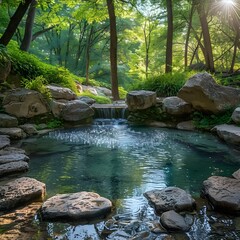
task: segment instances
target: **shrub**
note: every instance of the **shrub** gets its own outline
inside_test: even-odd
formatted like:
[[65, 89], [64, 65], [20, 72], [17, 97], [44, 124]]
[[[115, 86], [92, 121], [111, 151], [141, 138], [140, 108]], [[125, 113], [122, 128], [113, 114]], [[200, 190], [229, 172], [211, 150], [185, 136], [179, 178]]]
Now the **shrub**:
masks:
[[140, 89], [154, 91], [156, 92], [158, 97], [159, 96], [164, 97], [177, 95], [178, 92], [185, 83], [188, 78], [194, 73], [192, 72], [185, 72], [181, 73], [163, 74], [158, 76], [152, 77], [146, 80], [139, 82], [131, 88], [133, 89], [131, 90], [136, 90]]

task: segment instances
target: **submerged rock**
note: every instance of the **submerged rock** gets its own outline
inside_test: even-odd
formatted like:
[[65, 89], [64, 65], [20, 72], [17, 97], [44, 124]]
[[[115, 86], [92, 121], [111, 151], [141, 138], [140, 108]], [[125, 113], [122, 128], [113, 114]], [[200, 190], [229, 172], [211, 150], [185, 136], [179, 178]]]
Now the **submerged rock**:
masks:
[[168, 187], [161, 190], [154, 190], [144, 193], [144, 196], [150, 201], [150, 205], [153, 205], [154, 209], [155, 209], [156, 213], [160, 214], [167, 211], [172, 210], [174, 210], [178, 212], [183, 211], [192, 211], [195, 207], [195, 200], [185, 191], [177, 187]]
[[185, 84], [179, 91], [178, 96], [179, 97], [192, 105], [194, 109], [201, 111], [216, 113], [222, 112], [230, 108], [237, 107], [240, 103], [240, 90], [236, 88], [229, 87], [218, 85], [210, 74], [206, 73], [198, 73], [189, 79]]
[[111, 201], [107, 199], [102, 197], [96, 193], [90, 192], [77, 192], [79, 193], [65, 194], [59, 194], [50, 198], [42, 205], [41, 212], [42, 218], [45, 220], [59, 220], [63, 221], [67, 220], [74, 221], [74, 220], [83, 221], [105, 217], [109, 213], [111, 212], [112, 205]]
[[194, 131], [196, 129], [194, 124], [192, 120], [191, 121], [187, 121], [181, 122], [177, 124], [177, 129], [182, 130], [190, 131]]
[[190, 228], [193, 222], [194, 221], [189, 221], [185, 218], [179, 214], [172, 210], [165, 212], [161, 215], [160, 221], [164, 228], [165, 228], [170, 231], [188, 231]]
[[29, 202], [36, 200], [43, 200], [43, 198], [45, 194], [45, 184], [38, 181], [32, 178], [24, 177], [17, 179], [6, 183], [6, 184], [0, 186], [0, 211], [7, 211], [12, 209], [18, 206], [23, 205]]
[[212, 176], [203, 182], [203, 188], [202, 192], [205, 197], [207, 198], [216, 210], [222, 211], [234, 214], [240, 215], [240, 180], [236, 179], [218, 176]]
[[240, 145], [240, 127], [233, 125], [223, 124], [221, 125], [216, 126], [211, 130], [214, 132], [216, 132], [219, 137], [220, 138], [224, 140], [225, 142], [237, 145]]
[[141, 91], [132, 91], [128, 93], [126, 98], [126, 102], [128, 106], [129, 111], [133, 111], [137, 110], [146, 109], [148, 108], [156, 105], [156, 93], [151, 91], [139, 90]]

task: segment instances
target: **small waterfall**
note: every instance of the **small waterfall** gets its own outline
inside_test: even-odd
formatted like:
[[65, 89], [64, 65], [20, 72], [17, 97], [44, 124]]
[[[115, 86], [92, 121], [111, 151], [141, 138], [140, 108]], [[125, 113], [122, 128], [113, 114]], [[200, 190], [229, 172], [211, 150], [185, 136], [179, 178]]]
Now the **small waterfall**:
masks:
[[110, 119], [126, 119], [128, 114], [127, 107], [125, 104], [95, 104], [92, 106], [95, 112], [95, 118]]

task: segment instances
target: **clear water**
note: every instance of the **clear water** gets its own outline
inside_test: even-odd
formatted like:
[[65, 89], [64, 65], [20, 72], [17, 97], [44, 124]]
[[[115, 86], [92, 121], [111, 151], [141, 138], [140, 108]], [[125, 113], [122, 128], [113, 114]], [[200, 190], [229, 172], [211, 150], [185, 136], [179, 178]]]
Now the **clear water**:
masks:
[[[153, 221], [156, 217], [144, 198], [142, 193], [154, 189], [161, 189], [167, 186], [176, 186], [186, 190], [194, 196], [198, 197], [204, 180], [213, 175], [229, 176], [240, 167], [240, 156], [238, 151], [226, 145], [210, 134], [147, 127], [127, 125], [124, 120], [97, 120], [94, 125], [51, 132], [47, 135], [41, 137], [24, 140], [21, 145], [30, 155], [30, 170], [27, 175], [46, 183], [48, 197], [60, 193], [68, 193], [80, 191], [93, 191], [113, 201], [116, 207], [116, 216], [125, 219], [149, 219]], [[48, 228], [49, 235], [57, 239], [85, 239], [73, 237], [77, 234], [84, 234], [92, 239], [100, 239], [96, 232], [96, 226], [90, 225], [84, 225], [74, 226], [49, 223]], [[192, 231], [192, 237], [200, 231], [195, 224], [196, 229]], [[208, 233], [207, 227], [202, 232]], [[203, 223], [199, 220], [200, 224], [202, 229]], [[102, 228], [101, 224], [97, 227]]]

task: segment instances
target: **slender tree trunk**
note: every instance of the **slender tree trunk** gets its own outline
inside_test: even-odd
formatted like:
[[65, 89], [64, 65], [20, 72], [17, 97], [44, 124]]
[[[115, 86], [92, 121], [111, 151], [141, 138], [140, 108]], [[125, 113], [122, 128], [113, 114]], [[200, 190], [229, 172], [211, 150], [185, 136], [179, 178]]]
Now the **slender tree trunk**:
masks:
[[13, 16], [12, 16], [8, 25], [5, 31], [0, 39], [0, 44], [7, 46], [8, 44], [12, 38], [18, 26], [27, 10], [32, 1], [33, 0], [24, 0], [26, 1], [21, 1]]
[[202, 29], [204, 45], [205, 52], [204, 54], [207, 70], [211, 71], [209, 72], [213, 72], [215, 71], [214, 64], [212, 48], [211, 40], [209, 30], [206, 13], [205, 12], [204, 5], [200, 3], [197, 8], [200, 21]]
[[112, 92], [113, 100], [119, 100], [118, 82], [117, 65], [117, 38], [116, 19], [114, 5], [114, 0], [107, 0], [107, 4], [109, 17], [110, 25], [110, 52], [111, 72], [111, 78]]
[[90, 84], [89, 83], [89, 73], [90, 59], [90, 55], [91, 41], [93, 32], [93, 28], [95, 27], [91, 26], [89, 34], [88, 39], [86, 46], [86, 85]]
[[28, 13], [25, 26], [25, 30], [23, 40], [21, 44], [20, 49], [24, 51], [29, 51], [30, 46], [32, 39], [32, 33], [34, 22], [36, 11], [37, 0], [32, 0], [30, 7], [28, 11]]
[[167, 35], [166, 52], [166, 58], [165, 73], [169, 73], [172, 72], [172, 64], [173, 46], [173, 9], [172, 0], [166, 0], [167, 8], [167, 18], [168, 24]]
[[240, 36], [239, 32], [237, 32], [236, 35], [234, 43], [234, 49], [232, 58], [231, 65], [229, 72], [232, 73], [234, 72], [234, 68], [237, 54], [237, 50], [239, 42]]
[[186, 38], [185, 47], [184, 60], [184, 64], [185, 70], [187, 69], [188, 65], [188, 54], [189, 42], [190, 36], [192, 25], [192, 21], [194, 10], [194, 6], [192, 3], [190, 12], [189, 17], [189, 21], [187, 31]]

